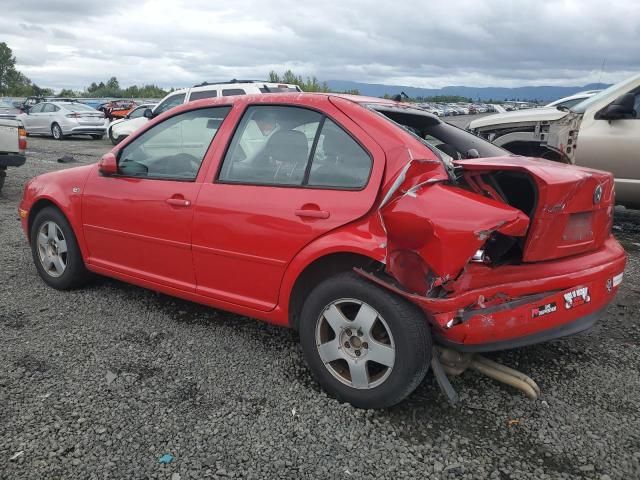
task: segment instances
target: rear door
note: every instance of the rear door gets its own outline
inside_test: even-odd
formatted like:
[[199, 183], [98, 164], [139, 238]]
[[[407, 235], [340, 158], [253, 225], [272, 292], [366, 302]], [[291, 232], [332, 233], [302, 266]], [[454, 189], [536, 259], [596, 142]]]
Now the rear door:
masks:
[[[191, 231], [194, 206], [203, 178], [201, 167], [210, 144], [230, 107], [217, 107], [186, 111], [166, 119], [143, 133], [118, 152], [118, 175], [105, 177], [99, 175], [97, 169], [90, 175], [83, 197], [83, 229], [89, 252], [89, 263], [116, 272], [182, 290], [194, 292], [195, 280], [191, 250]], [[181, 136], [175, 134], [181, 130], [176, 125], [192, 131], [192, 144], [188, 150], [184, 148]]]
[[[384, 167], [384, 152], [362, 129], [326, 100], [321, 108], [309, 109], [291, 105], [251, 105], [244, 111], [221, 162], [221, 167], [212, 182], [203, 183], [196, 206], [192, 242], [198, 293], [220, 300], [265, 311], [273, 309], [277, 302], [281, 280], [288, 264], [298, 252], [315, 239], [330, 231], [362, 216], [369, 211], [377, 195]], [[261, 145], [251, 154], [242, 148], [246, 135], [253, 136], [262, 135]], [[253, 128], [257, 117], [270, 118], [275, 125]]]

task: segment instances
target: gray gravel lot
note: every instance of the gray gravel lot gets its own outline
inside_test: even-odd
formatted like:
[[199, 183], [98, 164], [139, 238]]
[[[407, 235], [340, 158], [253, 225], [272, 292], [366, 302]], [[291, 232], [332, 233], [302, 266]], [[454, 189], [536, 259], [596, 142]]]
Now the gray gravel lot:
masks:
[[[615, 230], [630, 254], [622, 290], [600, 323], [586, 335], [491, 356], [532, 376], [542, 388], [542, 398], [535, 402], [472, 371], [452, 380], [463, 401], [455, 408], [449, 407], [430, 374], [410, 399], [387, 411], [360, 411], [327, 397], [313, 381], [302, 360], [295, 333], [107, 279], [100, 279], [84, 290], [58, 293], [39, 280], [15, 213], [25, 181], [36, 174], [96, 161], [110, 146], [109, 142], [78, 139], [61, 141], [29, 137], [29, 161], [24, 167], [11, 170], [0, 198], [0, 345], [0, 479], [70, 479], [305, 478], [313, 479], [356, 478], [629, 479], [640, 478], [640, 322], [640, 213], [618, 209]], [[59, 164], [56, 159], [70, 152], [79, 163]], [[165, 453], [174, 456], [170, 464], [158, 462]], [[453, 119], [465, 125], [470, 117]]]

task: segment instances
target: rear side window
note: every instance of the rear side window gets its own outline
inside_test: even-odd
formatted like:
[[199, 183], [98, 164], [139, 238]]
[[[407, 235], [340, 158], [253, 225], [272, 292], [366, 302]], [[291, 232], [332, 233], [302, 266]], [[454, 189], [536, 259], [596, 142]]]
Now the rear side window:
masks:
[[241, 89], [223, 89], [222, 92], [222, 96], [231, 96], [242, 95], [246, 94], [245, 90]]
[[52, 113], [58, 110], [58, 109], [55, 105], [47, 103], [47, 104], [44, 105], [42, 112], [47, 113]]
[[307, 185], [314, 186], [323, 186], [341, 188], [360, 188], [366, 185], [371, 171], [372, 161], [368, 153], [348, 134], [344, 130], [329, 119], [326, 119], [323, 125], [313, 159]]
[[192, 92], [190, 96], [189, 101], [193, 101], [201, 99], [209, 98], [213, 98], [217, 97], [217, 91], [215, 90], [204, 90], [206, 91], [202, 91]]

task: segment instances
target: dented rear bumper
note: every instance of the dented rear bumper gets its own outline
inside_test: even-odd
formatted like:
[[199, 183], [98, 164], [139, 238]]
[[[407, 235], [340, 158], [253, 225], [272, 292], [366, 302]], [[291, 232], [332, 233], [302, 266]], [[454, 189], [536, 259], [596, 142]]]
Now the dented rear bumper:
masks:
[[423, 310], [432, 324], [435, 337], [441, 343], [466, 351], [490, 351], [517, 347], [573, 334], [590, 327], [616, 294], [626, 262], [626, 254], [618, 242], [610, 235], [601, 249], [588, 253], [551, 261], [491, 268], [483, 265], [471, 266], [456, 279], [454, 291], [442, 298], [432, 298], [409, 293], [396, 285], [374, 275], [360, 270], [360, 274], [410, 300]]

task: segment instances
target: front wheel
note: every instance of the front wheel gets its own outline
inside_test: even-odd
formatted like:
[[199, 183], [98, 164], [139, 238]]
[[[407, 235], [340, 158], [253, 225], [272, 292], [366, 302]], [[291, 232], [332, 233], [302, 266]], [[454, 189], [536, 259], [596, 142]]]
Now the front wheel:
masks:
[[356, 274], [351, 272], [329, 278], [314, 289], [304, 304], [300, 322], [300, 336], [304, 357], [315, 377], [328, 393], [359, 408], [384, 408], [397, 404], [413, 392], [423, 379], [427, 371], [431, 357], [431, 338], [426, 318], [418, 308], [404, 299], [367, 281]]
[[47, 207], [37, 213], [31, 228], [30, 233], [32, 256], [39, 275], [51, 287], [61, 290], [68, 290], [82, 286], [89, 280], [90, 275], [85, 266], [74, 232], [64, 215], [57, 209], [53, 207]]
[[54, 123], [51, 128], [52, 135], [54, 139], [58, 140], [62, 140], [64, 137], [61, 127], [56, 123]]

